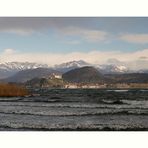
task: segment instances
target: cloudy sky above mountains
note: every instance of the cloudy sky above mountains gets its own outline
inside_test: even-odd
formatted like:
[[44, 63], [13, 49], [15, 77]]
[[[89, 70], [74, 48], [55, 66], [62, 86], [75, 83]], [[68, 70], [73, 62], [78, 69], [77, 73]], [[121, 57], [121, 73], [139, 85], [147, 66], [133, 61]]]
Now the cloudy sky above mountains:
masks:
[[56, 64], [73, 60], [79, 60], [81, 59], [91, 63], [104, 63], [107, 59], [114, 58], [123, 61], [145, 60], [146, 62], [148, 59], [148, 18], [140, 17], [128, 18], [122, 17], [124, 18], [92, 18], [83, 17], [81, 18], [67, 18], [63, 17], [59, 18], [50, 17], [50, 18], [45, 17], [39, 18], [40, 17], [32, 18], [17, 18], [13, 17], [9, 18], [1, 17], [0, 20], [0, 62], [15, 61], [27, 61], [34, 62], [47, 63], [50, 65]]

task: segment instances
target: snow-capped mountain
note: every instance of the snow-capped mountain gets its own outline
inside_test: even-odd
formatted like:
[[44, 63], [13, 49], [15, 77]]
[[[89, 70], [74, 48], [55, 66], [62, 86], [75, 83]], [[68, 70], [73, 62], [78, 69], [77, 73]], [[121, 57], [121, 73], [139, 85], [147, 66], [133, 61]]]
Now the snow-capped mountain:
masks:
[[[55, 67], [50, 67], [46, 64], [41, 64], [26, 62], [14, 62], [0, 63], [0, 79], [4, 79], [10, 77], [14, 75], [18, 72], [24, 70], [34, 69], [39, 68], [50, 68], [54, 70], [58, 71], [62, 73], [64, 73], [76, 68], [79, 68], [87, 66], [91, 66], [97, 69], [98, 69], [98, 71], [104, 74], [116, 74], [133, 73], [148, 73], [148, 69], [142, 68], [142, 66], [139, 66], [138, 69], [134, 69], [133, 67], [135, 67], [132, 65], [138, 65], [138, 64], [134, 62], [128, 63], [120, 61], [116, 59], [110, 59], [104, 64], [96, 64], [98, 65], [88, 63], [82, 60], [76, 61], [72, 61], [64, 63], [57, 65], [53, 66]], [[142, 62], [142, 63], [145, 67], [144, 63], [148, 64], [147, 63], [147, 61]]]
[[33, 69], [42, 67], [46, 68], [49, 66], [45, 64], [30, 63], [28, 62], [8, 62], [6, 63], [1, 63], [0, 65], [0, 69], [2, 69], [6, 71], [14, 70], [21, 71], [19, 70]]
[[63, 72], [63, 73], [76, 68], [79, 68], [87, 66], [92, 66], [96, 68], [101, 72], [106, 74], [107, 73], [124, 73], [129, 71], [129, 69], [125, 66], [123, 62], [120, 62], [114, 59], [111, 59], [107, 61], [107, 64], [99, 65], [94, 65], [86, 62], [82, 60], [76, 61], [72, 61], [65, 63], [63, 63], [59, 65], [55, 65], [54, 68], [56, 70]]
[[90, 65], [90, 64], [82, 60], [78, 60], [80, 61], [72, 61], [60, 64], [61, 65], [55, 65], [55, 68], [63, 68], [76, 67], [82, 67]]
[[44, 68], [48, 68], [48, 65], [44, 64], [31, 63], [27, 62], [7, 62], [5, 63], [0, 63], [0, 79], [6, 78], [11, 76], [20, 71], [29, 69]]
[[78, 60], [80, 61], [72, 61], [64, 63], [57, 65], [54, 66], [54, 70], [55, 69], [62, 72], [66, 72], [73, 69], [82, 67], [87, 66], [88, 66], [92, 65], [82, 60]]
[[107, 74], [116, 74], [125, 73], [129, 73], [130, 71], [130, 70], [127, 63], [126, 63], [122, 61], [120, 61], [114, 58], [110, 59], [108, 59], [105, 64], [101, 65], [99, 65], [97, 66], [98, 70], [100, 70], [102, 73]]
[[101, 72], [106, 74], [109, 73], [124, 73], [129, 72], [129, 70], [126, 66], [122, 65], [99, 65], [98, 68]]
[[120, 61], [116, 59], [108, 59], [106, 63], [106, 65], [112, 65], [118, 68], [115, 70], [119, 71], [118, 70], [121, 72], [136, 73], [147, 73], [148, 71], [148, 60], [147, 58], [139, 57], [141, 58], [131, 61]]
[[106, 74], [111, 73], [124, 73], [129, 71], [129, 70], [124, 63], [119, 61], [115, 59], [109, 59], [106, 64], [100, 65], [94, 65], [86, 62], [82, 60], [76, 61], [72, 61], [65, 63], [64, 63], [57, 65], [54, 66], [54, 69], [59, 71], [63, 72], [63, 73], [76, 68], [79, 68], [87, 66], [92, 66], [96, 68], [101, 72], [105, 74], [108, 73]]

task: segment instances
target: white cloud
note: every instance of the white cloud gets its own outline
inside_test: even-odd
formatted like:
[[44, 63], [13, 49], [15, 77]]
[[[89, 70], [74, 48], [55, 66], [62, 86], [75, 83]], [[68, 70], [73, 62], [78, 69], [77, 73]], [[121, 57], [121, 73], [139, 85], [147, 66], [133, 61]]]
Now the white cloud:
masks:
[[91, 29], [87, 29], [76, 27], [65, 27], [67, 28], [63, 28], [60, 30], [59, 31], [62, 35], [67, 36], [77, 36], [84, 40], [88, 41], [89, 42], [97, 42], [104, 41], [107, 37], [108, 33], [104, 31]]
[[62, 43], [74, 45], [80, 44], [80, 41], [78, 40], [65, 40], [63, 41], [62, 42]]
[[27, 35], [29, 35], [33, 33], [35, 31], [30, 29], [31, 30], [27, 29], [29, 30], [21, 29], [17, 28], [19, 29], [14, 28], [16, 29], [14, 29], [0, 30], [0, 32], [7, 33], [15, 34], [20, 35], [24, 35], [22, 36]]
[[[6, 49], [0, 56], [1, 62], [22, 61], [21, 62], [27, 61], [31, 62], [46, 63], [50, 65], [59, 64], [63, 62], [66, 62], [74, 60], [81, 60], [81, 59], [91, 63], [101, 63], [105, 62], [108, 58], [112, 58], [117, 57], [117, 59], [120, 55], [120, 53], [116, 52], [103, 52], [94, 50], [87, 53], [83, 52], [76, 52], [64, 54], [65, 53], [52, 54], [54, 53], [28, 53], [14, 52], [15, 50], [10, 50]], [[10, 51], [14, 51], [12, 52]]]
[[145, 56], [146, 55], [148, 55], [148, 49], [145, 49], [143, 50], [130, 53], [123, 52], [119, 51], [100, 51], [94, 50], [87, 53], [81, 52], [76, 52], [64, 54], [65, 53], [52, 54], [54, 53], [22, 53], [17, 51], [13, 49], [5, 49], [3, 53], [1, 54], [0, 55], [1, 62], [8, 62], [17, 61], [26, 62], [24, 61], [33, 62], [42, 63], [46, 63], [50, 65], [59, 64], [63, 62], [66, 62], [74, 60], [84, 60], [90, 63], [97, 64], [101, 64], [105, 63], [108, 59], [115, 58], [122, 61], [133, 61]]
[[96, 25], [92, 22], [97, 18], [81, 18], [77, 17], [71, 18], [63, 17], [59, 18], [49, 17], [50, 18], [42, 17], [19, 17], [21, 18], [13, 17], [0, 18], [0, 33], [2, 32], [7, 33], [11, 33], [21, 35], [29, 35], [35, 32], [36, 33], [45, 32], [43, 31], [48, 31], [49, 29], [54, 31], [57, 33], [61, 33], [62, 35], [73, 36], [78, 36], [81, 38], [90, 42], [94, 42], [103, 41], [106, 39], [107, 34], [108, 33], [102, 30], [93, 29]]
[[13, 49], [9, 48], [7, 50], [6, 48], [3, 52], [4, 55], [7, 55], [12, 54], [17, 52]]
[[134, 43], [138, 43], [143, 44], [148, 43], [148, 34], [124, 34], [120, 36], [120, 39], [127, 42]]
[[147, 56], [141, 56], [143, 57], [139, 57], [139, 59], [143, 60], [147, 60], [148, 58]]

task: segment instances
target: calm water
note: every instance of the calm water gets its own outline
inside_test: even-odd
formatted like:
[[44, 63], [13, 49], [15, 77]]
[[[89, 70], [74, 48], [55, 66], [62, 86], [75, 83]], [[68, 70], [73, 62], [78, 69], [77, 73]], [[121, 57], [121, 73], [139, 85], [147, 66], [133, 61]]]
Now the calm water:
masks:
[[31, 97], [5, 98], [0, 98], [0, 120], [1, 118], [0, 126], [0, 130], [4, 131], [11, 130], [64, 130], [126, 130], [148, 130], [148, 90], [134, 90], [130, 91], [116, 90], [106, 90], [86, 89], [88, 90], [72, 89], [66, 90], [45, 90], [33, 92], [42, 96]]

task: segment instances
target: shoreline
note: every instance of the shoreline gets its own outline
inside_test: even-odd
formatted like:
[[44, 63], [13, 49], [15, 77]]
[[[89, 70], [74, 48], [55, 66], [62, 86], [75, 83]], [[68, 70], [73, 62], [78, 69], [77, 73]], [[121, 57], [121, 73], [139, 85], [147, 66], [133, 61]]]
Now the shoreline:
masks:
[[71, 131], [80, 132], [78, 131], [85, 132], [89, 131], [92, 132], [90, 131], [95, 132], [101, 131], [100, 132], [110, 131], [115, 132], [120, 131], [122, 132], [127, 131], [131, 132], [135, 131], [140, 132], [138, 131], [143, 131], [147, 132], [148, 130], [148, 128], [143, 127], [141, 128], [136, 127], [130, 128], [122, 128], [120, 129], [107, 127], [99, 128], [74, 128], [76, 129], [70, 128], [51, 128], [53, 129], [45, 128], [13, 128], [5, 126], [1, 127], [3, 126], [0, 127], [0, 132], [3, 131], [21, 131], [19, 132], [24, 131], [24, 132], [27, 131], [31, 131], [29, 132], [33, 131], [38, 132], [44, 131], [51, 132], [49, 131], [60, 132], [69, 132]]

